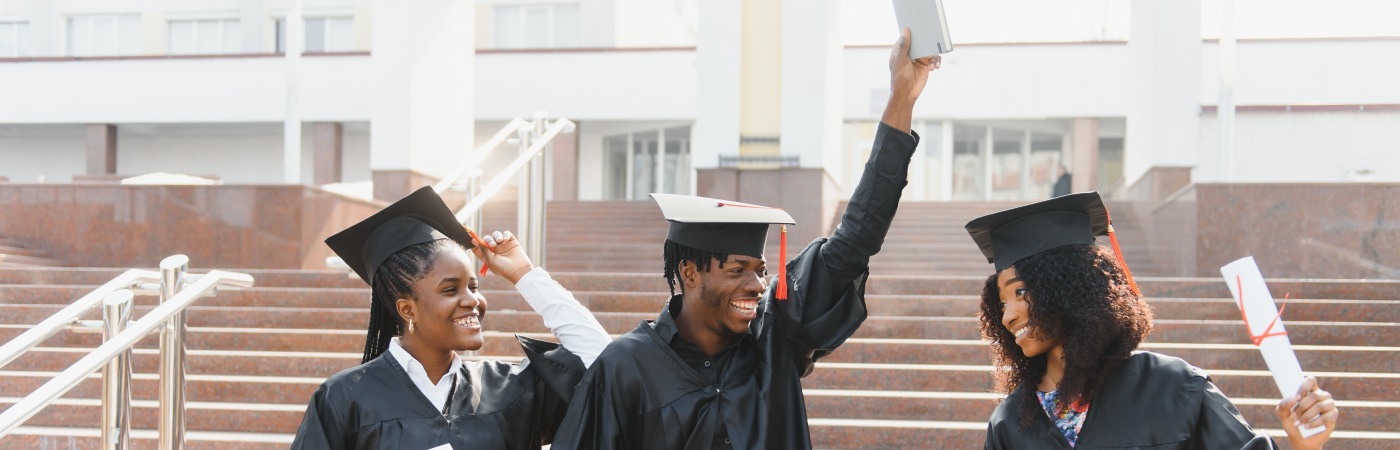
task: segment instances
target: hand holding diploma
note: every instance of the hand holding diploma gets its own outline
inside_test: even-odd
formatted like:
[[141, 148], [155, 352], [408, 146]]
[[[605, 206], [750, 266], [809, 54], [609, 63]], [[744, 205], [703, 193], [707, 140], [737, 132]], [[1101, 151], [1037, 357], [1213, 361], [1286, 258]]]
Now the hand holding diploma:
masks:
[[1303, 376], [1301, 367], [1292, 348], [1278, 309], [1252, 257], [1245, 257], [1221, 268], [1222, 273], [1240, 310], [1253, 343], [1259, 347], [1283, 399], [1276, 410], [1284, 430], [1288, 433], [1290, 442], [1295, 449], [1319, 449], [1334, 430], [1339, 413], [1330, 394], [1320, 389], [1316, 378]]

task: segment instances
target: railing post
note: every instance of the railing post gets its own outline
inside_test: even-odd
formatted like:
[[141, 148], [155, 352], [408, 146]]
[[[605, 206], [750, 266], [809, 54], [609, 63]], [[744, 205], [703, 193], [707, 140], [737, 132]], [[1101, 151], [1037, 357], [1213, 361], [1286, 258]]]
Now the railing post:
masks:
[[[543, 266], [545, 262], [545, 232], [544, 228], [546, 205], [545, 184], [546, 180], [545, 171], [546, 151], [542, 151], [531, 159], [527, 168], [522, 171], [520, 183], [518, 231], [527, 255], [536, 266]], [[520, 131], [522, 154], [544, 134], [546, 122], [546, 113], [540, 112], [535, 115], [532, 127]]]
[[[121, 450], [129, 447], [131, 404], [131, 349], [127, 348], [109, 361], [103, 370], [101, 446], [104, 450]], [[124, 329], [131, 317], [131, 307], [134, 295], [129, 289], [121, 289], [104, 296], [103, 307], [104, 329], [103, 334], [104, 342], [112, 339]]]
[[[186, 328], [186, 310], [180, 310], [163, 326], [160, 337], [160, 358], [158, 403], [159, 407], [158, 434], [159, 448], [163, 450], [183, 450], [185, 426], [183, 415], [184, 409], [185, 347], [184, 339]], [[185, 276], [188, 270], [188, 257], [184, 255], [173, 255], [162, 260], [160, 264], [161, 281], [160, 286], [160, 302], [163, 304], [176, 296], [183, 288]]]

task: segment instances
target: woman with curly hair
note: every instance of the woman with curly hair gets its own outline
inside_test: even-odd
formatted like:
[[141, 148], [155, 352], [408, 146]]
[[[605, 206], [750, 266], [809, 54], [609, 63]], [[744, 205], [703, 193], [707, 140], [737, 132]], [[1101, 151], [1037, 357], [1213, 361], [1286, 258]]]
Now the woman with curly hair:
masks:
[[[1133, 283], [1130, 272], [1111, 252], [1095, 243], [1095, 236], [1112, 233], [1107, 212], [1098, 193], [1090, 192], [1063, 196], [977, 218], [967, 224], [967, 229], [997, 272], [987, 279], [981, 298], [980, 326], [983, 336], [992, 342], [996, 390], [1008, 394], [989, 419], [985, 449], [1108, 448], [1200, 449], [1274, 449], [1275, 442], [1250, 426], [1204, 371], [1174, 357], [1136, 350], [1152, 329], [1152, 313]], [[1297, 395], [1281, 400], [1275, 411], [1293, 449], [1318, 449], [1330, 437], [1339, 414], [1330, 394], [1318, 388], [1317, 380], [1308, 376]], [[1299, 426], [1325, 426], [1325, 430], [1306, 439], [1299, 433]]]

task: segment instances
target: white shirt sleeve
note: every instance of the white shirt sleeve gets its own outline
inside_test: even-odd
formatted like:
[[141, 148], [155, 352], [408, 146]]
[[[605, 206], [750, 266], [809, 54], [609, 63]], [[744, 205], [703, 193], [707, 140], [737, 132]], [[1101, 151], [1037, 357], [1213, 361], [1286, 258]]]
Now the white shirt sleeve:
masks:
[[516, 283], [516, 287], [526, 301], [543, 319], [545, 324], [561, 342], [562, 346], [579, 357], [588, 368], [601, 352], [611, 341], [611, 337], [588, 309], [579, 303], [573, 294], [556, 282], [543, 268], [535, 267]]

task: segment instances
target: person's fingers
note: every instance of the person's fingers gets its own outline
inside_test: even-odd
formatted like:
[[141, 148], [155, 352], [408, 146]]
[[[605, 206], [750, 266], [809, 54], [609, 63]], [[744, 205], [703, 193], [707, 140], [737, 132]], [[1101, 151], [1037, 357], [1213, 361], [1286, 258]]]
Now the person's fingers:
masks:
[[1296, 395], [1284, 399], [1280, 401], [1276, 408], [1276, 414], [1281, 422], [1287, 421], [1291, 421], [1289, 417], [1293, 415], [1293, 408], [1302, 397]]
[[1299, 410], [1297, 417], [1299, 422], [1305, 422], [1310, 426], [1322, 425], [1322, 416], [1330, 411], [1335, 411], [1335, 403], [1331, 398], [1317, 402], [1305, 410]]
[[507, 230], [504, 233], [506, 240], [515, 240], [516, 238], [513, 234], [512, 232]]
[[902, 29], [900, 38], [897, 45], [901, 52], [907, 54], [907, 51], [910, 45], [911, 36], [911, 32], [909, 28], [906, 27]]
[[1318, 388], [1318, 381], [1314, 376], [1305, 377], [1299, 388], [1297, 392], [1300, 396], [1304, 396], [1308, 394]]
[[941, 55], [935, 55], [931, 57], [931, 63], [932, 69], [937, 69], [941, 67]]
[[503, 241], [503, 235], [501, 231], [492, 231], [491, 236], [498, 242]]

